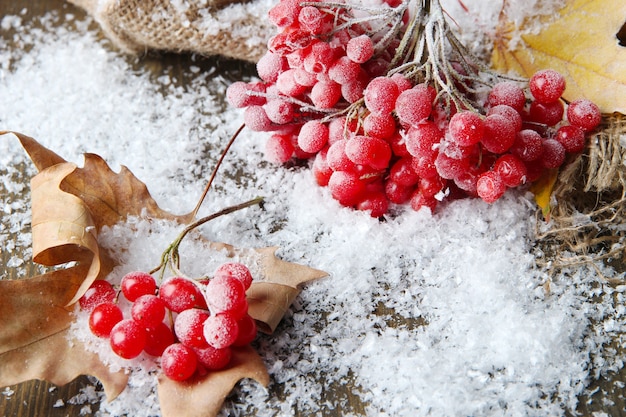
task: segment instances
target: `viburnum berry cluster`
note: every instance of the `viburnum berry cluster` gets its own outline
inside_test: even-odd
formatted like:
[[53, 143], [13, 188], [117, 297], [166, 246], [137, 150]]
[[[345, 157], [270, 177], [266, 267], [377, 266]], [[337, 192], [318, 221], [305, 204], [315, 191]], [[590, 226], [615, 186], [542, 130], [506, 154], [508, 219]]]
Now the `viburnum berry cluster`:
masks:
[[[112, 350], [119, 356], [126, 359], [133, 359], [143, 352], [159, 358], [163, 373], [171, 379], [178, 381], [186, 380], [195, 374], [225, 368], [229, 364], [232, 354], [231, 347], [245, 346], [255, 339], [257, 331], [255, 320], [248, 315], [248, 306], [245, 294], [253, 279], [250, 271], [244, 264], [235, 262], [222, 264], [207, 283], [180, 276], [167, 278], [159, 287], [153, 275], [142, 271], [128, 273], [122, 279], [118, 290], [107, 280], [96, 280], [79, 300], [80, 308], [89, 313], [89, 326], [92, 333], [99, 337], [108, 339]], [[130, 307], [124, 313], [119, 300], [120, 295], [129, 301]]]
[[[244, 346], [252, 342], [257, 334], [256, 321], [249, 315], [246, 293], [253, 281], [252, 273], [245, 264], [238, 262], [227, 262], [218, 267], [210, 278], [204, 277], [195, 279], [184, 276], [180, 270], [179, 246], [184, 237], [199, 226], [215, 218], [249, 206], [262, 203], [261, 197], [227, 208], [195, 221], [187, 226], [163, 253], [160, 265], [149, 272], [136, 271], [125, 274], [117, 286], [104, 279], [95, 280], [78, 301], [81, 310], [89, 314], [88, 325], [94, 335], [108, 340], [113, 352], [123, 359], [133, 359], [143, 353], [159, 358], [162, 373], [174, 381], [184, 381], [195, 375], [201, 375], [227, 367], [232, 359], [232, 348]], [[166, 266], [172, 270], [174, 275], [164, 279]], [[158, 272], [158, 279], [153, 276]]]
[[601, 119], [599, 108], [585, 98], [568, 103], [561, 97], [566, 87], [563, 76], [551, 69], [537, 72], [530, 80], [517, 80], [492, 73], [472, 56], [450, 30], [438, 0], [384, 0], [377, 6], [365, 6], [358, 2], [282, 0], [269, 11], [269, 18], [279, 30], [270, 40], [267, 53], [256, 63], [260, 81], [232, 83], [227, 90], [227, 98], [233, 107], [244, 108], [244, 120], [249, 129], [271, 133], [266, 144], [266, 158], [277, 163], [285, 163], [293, 157], [312, 160], [312, 170], [319, 186], [328, 186], [333, 197], [342, 205], [369, 211], [375, 218], [387, 213], [392, 204], [409, 204], [416, 210], [426, 206], [432, 210], [446, 197], [479, 197], [490, 203], [500, 198], [508, 188], [515, 188], [534, 181], [546, 170], [557, 168], [565, 162], [567, 155], [581, 152], [585, 146], [586, 134], [597, 127]]

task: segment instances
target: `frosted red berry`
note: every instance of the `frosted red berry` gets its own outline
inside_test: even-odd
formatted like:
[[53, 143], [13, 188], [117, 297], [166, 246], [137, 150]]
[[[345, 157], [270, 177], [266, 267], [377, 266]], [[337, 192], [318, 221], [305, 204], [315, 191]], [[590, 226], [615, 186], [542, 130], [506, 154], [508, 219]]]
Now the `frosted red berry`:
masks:
[[137, 357], [144, 349], [147, 337], [145, 328], [133, 320], [131, 319], [124, 319], [116, 324], [111, 330], [109, 338], [112, 350], [119, 356], [126, 359], [131, 359]]
[[536, 102], [543, 103], [552, 103], [558, 101], [564, 92], [566, 85], [565, 78], [558, 72], [552, 69], [546, 69], [535, 72], [529, 81], [529, 89]]
[[140, 296], [148, 294], [155, 294], [157, 286], [154, 277], [147, 273], [139, 271], [135, 271], [127, 274], [121, 279], [121, 290], [127, 300], [134, 301]]
[[167, 347], [164, 351], [161, 358], [161, 367], [164, 374], [170, 379], [177, 381], [184, 381], [190, 378], [195, 373], [197, 366], [197, 360], [196, 353], [191, 348], [187, 347], [180, 343], [176, 343]]
[[118, 305], [111, 302], [105, 302], [95, 307], [90, 314], [89, 319], [89, 326], [92, 333], [97, 336], [105, 338], [109, 336], [112, 328], [123, 319], [123, 314]]
[[99, 279], [94, 281], [84, 294], [79, 300], [79, 304], [82, 310], [87, 311], [91, 311], [98, 305], [107, 302], [113, 302], [116, 296], [116, 292], [112, 285], [108, 281]]
[[159, 297], [164, 301], [166, 306], [172, 311], [177, 313], [192, 308], [207, 308], [206, 302], [202, 293], [198, 286], [188, 279], [181, 277], [172, 277], [165, 281], [161, 286], [159, 290]]

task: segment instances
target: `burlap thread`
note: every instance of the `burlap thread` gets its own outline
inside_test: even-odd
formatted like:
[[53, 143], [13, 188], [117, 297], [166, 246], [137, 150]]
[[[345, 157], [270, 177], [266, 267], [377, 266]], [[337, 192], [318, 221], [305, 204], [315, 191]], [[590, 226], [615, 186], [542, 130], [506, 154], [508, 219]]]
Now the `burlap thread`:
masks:
[[267, 18], [269, 3], [261, 0], [248, 2], [228, 0], [209, 0], [190, 2], [163, 0], [69, 0], [73, 3], [83, 8], [95, 18], [108, 38], [125, 53], [140, 54], [150, 50], [197, 53], [208, 56], [221, 55], [226, 57], [255, 62], [265, 53], [268, 39], [275, 30]]
[[[611, 276], [607, 276], [605, 266], [610, 266], [617, 275], [626, 271], [626, 183], [626, 116], [618, 113], [605, 115], [600, 129], [591, 137], [586, 151], [569, 164], [560, 174], [553, 192], [555, 206], [551, 209], [551, 221], [538, 236], [538, 244], [544, 254], [539, 260], [540, 265], [547, 267], [551, 272], [582, 265], [586, 265], [595, 269], [599, 275], [610, 281], [615, 281]], [[622, 279], [616, 282], [623, 283]]]

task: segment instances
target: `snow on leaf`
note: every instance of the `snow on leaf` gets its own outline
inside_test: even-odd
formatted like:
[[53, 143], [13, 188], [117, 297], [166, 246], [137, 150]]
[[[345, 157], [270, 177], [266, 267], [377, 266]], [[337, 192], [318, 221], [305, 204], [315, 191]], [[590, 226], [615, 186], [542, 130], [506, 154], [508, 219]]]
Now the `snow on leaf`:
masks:
[[[111, 226], [133, 216], [139, 215], [185, 223], [191, 221], [192, 214], [175, 215], [160, 209], [149, 193], [146, 186], [125, 167], [118, 173], [113, 172], [101, 157], [86, 153], [84, 167], [80, 168], [62, 158], [33, 139], [18, 133], [0, 131], [0, 136], [11, 133], [17, 137], [40, 171], [32, 180], [32, 225], [34, 262], [50, 266], [62, 266], [70, 261], [77, 262], [74, 266], [59, 269], [28, 279], [0, 281], [0, 386], [12, 385], [33, 379], [45, 379], [61, 386], [80, 375], [92, 375], [102, 381], [108, 400], [115, 398], [127, 384], [128, 376], [122, 372], [111, 372], [94, 353], [86, 350], [80, 342], [70, 339], [69, 329], [74, 319], [72, 312], [76, 302], [96, 278], [105, 278], [115, 265], [107, 251], [98, 244], [98, 233], [103, 226]], [[267, 386], [269, 377], [262, 359], [251, 347], [236, 350], [232, 365], [221, 371], [209, 373], [204, 379], [183, 383], [161, 380], [158, 388], [166, 415], [212, 416], [217, 414], [226, 396], [240, 379], [250, 377]], [[272, 332], [297, 294], [302, 283], [325, 276], [325, 272], [281, 260], [274, 255], [277, 248], [241, 249], [222, 243], [212, 243], [218, 247], [226, 247], [235, 254], [250, 251], [259, 254], [263, 278], [250, 289], [250, 315], [258, 321], [261, 329]], [[180, 398], [184, 398], [186, 414], [182, 414]]]
[[564, 98], [571, 101], [580, 98], [590, 99], [598, 105], [603, 113], [626, 112], [626, 47], [620, 45], [617, 34], [626, 22], [626, 2], [622, 0], [568, 0], [557, 16], [542, 26], [539, 31], [527, 31], [523, 24], [516, 30], [511, 22], [504, 22], [503, 27], [521, 32], [521, 41], [510, 49], [506, 39], [512, 35], [510, 31], [497, 39], [503, 39], [502, 44], [497, 43], [492, 58], [492, 63], [495, 68], [502, 71], [513, 71], [528, 78], [539, 69], [552, 68], [560, 72], [565, 76], [567, 83]]

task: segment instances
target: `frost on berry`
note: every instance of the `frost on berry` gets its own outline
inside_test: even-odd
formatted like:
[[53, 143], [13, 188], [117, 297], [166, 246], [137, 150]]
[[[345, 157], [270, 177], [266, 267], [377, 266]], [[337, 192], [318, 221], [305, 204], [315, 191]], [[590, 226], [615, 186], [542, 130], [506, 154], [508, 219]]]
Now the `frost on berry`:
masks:
[[577, 126], [584, 130], [586, 133], [596, 128], [601, 123], [601, 113], [597, 105], [589, 100], [585, 99], [579, 99], [570, 103], [567, 109], [567, 118], [570, 124]]
[[95, 280], [84, 294], [79, 300], [79, 305], [83, 311], [91, 311], [100, 304], [107, 302], [113, 302], [116, 296], [116, 292], [112, 285], [106, 280], [98, 279], [100, 280]]
[[449, 125], [448, 127], [451, 140], [460, 145], [461, 146], [470, 146], [476, 144], [482, 140], [485, 133], [485, 125], [482, 117], [474, 111], [463, 111], [454, 114], [450, 119]]
[[207, 343], [203, 335], [203, 324], [210, 315], [208, 311], [199, 309], [189, 309], [181, 312], [177, 315], [174, 324], [174, 333], [180, 342], [186, 346], [194, 348], [202, 348], [207, 346]]
[[127, 300], [134, 301], [142, 295], [154, 294], [156, 290], [156, 281], [150, 274], [140, 271], [136, 271], [126, 274], [121, 281], [121, 290]]
[[291, 135], [272, 134], [267, 140], [265, 146], [265, 158], [272, 163], [282, 164], [290, 160], [294, 153], [294, 147], [292, 143]]
[[524, 108], [526, 100], [525, 95], [521, 87], [516, 83], [509, 81], [505, 81], [495, 84], [488, 96], [488, 102], [490, 106], [507, 105], [519, 112], [522, 112]]
[[227, 311], [234, 312], [238, 312], [247, 307], [245, 292], [244, 283], [238, 279], [230, 275], [220, 275], [212, 278], [206, 287], [206, 299], [209, 307], [213, 313], [217, 313]]
[[400, 123], [406, 126], [414, 126], [424, 121], [430, 116], [432, 108], [432, 97], [429, 89], [415, 87], [410, 89], [402, 91], [398, 96], [395, 103], [395, 111], [400, 121]]
[[493, 114], [486, 117], [484, 121], [484, 134], [481, 143], [487, 150], [493, 153], [501, 154], [507, 151], [513, 144], [516, 137], [516, 133], [514, 125], [506, 118], [498, 114]]
[[537, 102], [546, 104], [555, 102], [559, 100], [565, 89], [566, 85], [565, 78], [558, 72], [552, 69], [546, 69], [535, 72], [529, 81], [529, 88], [532, 95]]
[[353, 206], [357, 204], [361, 198], [362, 193], [365, 191], [365, 184], [359, 178], [358, 174], [345, 171], [334, 171], [329, 180], [328, 186], [333, 197], [341, 204], [345, 206]]
[[378, 77], [371, 80], [365, 89], [364, 94], [365, 104], [372, 113], [389, 113], [394, 109], [396, 100], [399, 94], [398, 87], [394, 81], [387, 77]]
[[368, 166], [376, 170], [381, 170], [387, 168], [392, 155], [390, 145], [384, 140], [379, 138], [367, 136], [357, 136], [347, 141], [345, 152], [349, 159], [356, 164]]
[[553, 139], [547, 139], [543, 141], [543, 151], [541, 159], [542, 165], [546, 168], [550, 169], [560, 167], [563, 163], [565, 159], [565, 148], [557, 140]]
[[359, 64], [367, 62], [373, 56], [374, 52], [374, 46], [372, 41], [370, 37], [366, 35], [360, 35], [349, 40], [346, 47], [346, 56], [352, 61]]
[[218, 349], [229, 347], [236, 341], [239, 331], [237, 321], [232, 315], [226, 312], [224, 312], [209, 316], [204, 324], [204, 336], [208, 344]]
[[493, 171], [487, 171], [478, 177], [477, 186], [477, 195], [483, 200], [488, 203], [492, 203], [498, 200], [503, 195], [506, 190], [506, 186], [498, 174]]
[[287, 61], [284, 56], [267, 51], [258, 61], [256, 65], [257, 73], [262, 80], [267, 83], [273, 83], [276, 81], [279, 74], [288, 69]]
[[159, 292], [159, 296], [165, 303], [167, 307], [172, 311], [178, 313], [191, 308], [207, 308], [206, 302], [200, 289], [191, 281], [182, 277], [172, 277], [165, 281], [161, 286]]
[[197, 357], [198, 363], [205, 367], [207, 370], [214, 371], [226, 368], [230, 363], [232, 356], [232, 351], [230, 347], [217, 349], [209, 345], [207, 347], [200, 349], [194, 349]]
[[234, 278], [240, 281], [243, 285], [246, 290], [251, 286], [253, 279], [250, 269], [242, 263], [236, 262], [228, 262], [223, 264], [222, 264], [215, 270], [214, 274], [214, 278], [225, 276]]

